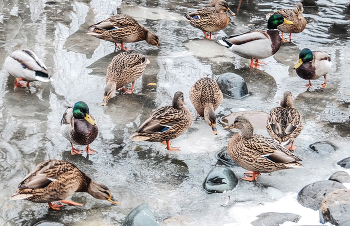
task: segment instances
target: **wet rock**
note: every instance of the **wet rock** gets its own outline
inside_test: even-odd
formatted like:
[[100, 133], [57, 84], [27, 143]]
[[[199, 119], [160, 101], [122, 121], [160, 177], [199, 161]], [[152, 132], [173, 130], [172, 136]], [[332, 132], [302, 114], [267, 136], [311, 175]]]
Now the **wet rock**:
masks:
[[340, 226], [349, 226], [350, 224], [350, 190], [346, 189], [339, 189], [337, 190], [332, 192], [327, 195], [323, 200], [321, 204], [320, 211], [321, 224], [322, 223], [329, 222], [335, 225]]
[[238, 179], [234, 173], [234, 172], [229, 169], [225, 167], [215, 167], [210, 171], [203, 184], [203, 188], [209, 193], [222, 193], [226, 191], [231, 190], [235, 188], [238, 182]]
[[222, 92], [232, 98], [238, 99], [248, 94], [248, 89], [245, 80], [240, 76], [236, 74], [230, 73], [225, 73], [220, 76], [217, 80], [217, 82]]
[[226, 146], [224, 149], [216, 154], [216, 158], [220, 161], [226, 165], [230, 167], [237, 166], [237, 165], [230, 157], [227, 151], [227, 150]]
[[311, 149], [320, 154], [326, 154], [331, 153], [338, 149], [338, 147], [334, 144], [332, 142], [326, 141], [319, 141], [314, 143], [309, 146]]
[[148, 207], [146, 204], [142, 204], [138, 206], [131, 211], [126, 218], [123, 224], [123, 226], [157, 226], [159, 225], [157, 222], [153, 213]]
[[340, 183], [350, 183], [350, 177], [348, 173], [344, 171], [339, 171], [335, 173], [329, 178], [329, 180], [336, 181]]
[[183, 226], [187, 225], [191, 223], [188, 218], [189, 217], [187, 217], [183, 215], [176, 215], [178, 216], [171, 217], [164, 220], [163, 223], [167, 226]]
[[306, 186], [299, 192], [298, 197], [298, 201], [302, 206], [310, 208], [314, 210], [318, 210], [323, 199], [326, 195], [338, 189], [345, 189], [346, 187], [342, 184], [338, 182], [334, 181], [327, 180], [323, 181], [318, 181], [314, 183], [310, 184]]
[[44, 220], [45, 221], [41, 221], [33, 225], [34, 226], [64, 226], [64, 224], [57, 222], [48, 221]]
[[251, 225], [256, 226], [278, 226], [284, 223], [289, 221], [292, 222], [297, 222], [300, 220], [301, 216], [291, 213], [284, 213], [270, 212], [266, 212], [268, 213], [263, 213], [257, 216], [259, 218], [251, 223]]
[[344, 168], [350, 168], [350, 157], [349, 157], [347, 158], [346, 158], [338, 162], [337, 164]]

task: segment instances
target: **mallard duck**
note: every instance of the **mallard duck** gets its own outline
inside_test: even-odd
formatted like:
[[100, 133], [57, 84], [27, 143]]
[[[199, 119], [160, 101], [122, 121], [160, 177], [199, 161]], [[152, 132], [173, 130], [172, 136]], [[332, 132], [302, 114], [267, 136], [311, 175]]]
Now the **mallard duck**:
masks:
[[[118, 201], [113, 198], [109, 190], [105, 185], [94, 182], [91, 178], [77, 168], [74, 164], [60, 160], [51, 159], [37, 165], [35, 169], [25, 177], [19, 185], [15, 194], [11, 196], [11, 200], [23, 199], [38, 203], [43, 203], [47, 202], [49, 205], [49, 209], [59, 210], [63, 206], [62, 203], [77, 206], [83, 206], [83, 204], [77, 203], [70, 200], [63, 200], [77, 192], [87, 192], [95, 198], [109, 201], [114, 204], [121, 205]], [[52, 204], [55, 201], [60, 201]]]
[[[232, 15], [236, 15], [229, 9], [228, 3], [223, 0], [219, 0], [221, 1], [217, 1], [214, 8], [210, 7], [205, 7], [195, 12], [190, 13], [186, 14], [185, 15], [186, 18], [192, 26], [201, 29], [204, 33], [206, 39], [210, 39], [211, 41], [211, 38], [212, 32], [216, 32], [221, 30], [228, 26], [229, 20], [229, 18], [226, 13], [227, 12], [228, 12]], [[210, 32], [209, 38], [208, 37], [206, 32]]]
[[62, 135], [70, 141], [72, 149], [71, 152], [72, 155], [78, 154], [82, 154], [83, 150], [75, 149], [72, 143], [80, 145], [88, 145], [84, 151], [88, 154], [92, 154], [97, 153], [89, 148], [89, 144], [93, 142], [96, 138], [98, 134], [98, 128], [93, 118], [89, 113], [89, 109], [87, 104], [81, 100], [75, 104], [73, 108], [71, 107], [67, 108], [61, 120], [61, 126], [60, 130]]
[[286, 144], [293, 143], [286, 149], [293, 151], [297, 146], [293, 146], [294, 140], [300, 133], [302, 129], [302, 119], [301, 115], [298, 110], [294, 108], [293, 103], [293, 98], [291, 92], [287, 91], [284, 94], [282, 99], [280, 103], [280, 107], [277, 107], [271, 110], [267, 122], [266, 127], [269, 134], [273, 138], [283, 145]]
[[5, 60], [4, 65], [5, 69], [12, 75], [16, 77], [14, 86], [15, 88], [20, 87], [29, 87], [31, 81], [35, 81], [50, 82], [50, 77], [48, 74], [47, 68], [44, 63], [40, 60], [34, 52], [30, 50], [16, 50], [9, 55]]
[[119, 14], [120, 15], [115, 15], [107, 19], [90, 26], [88, 34], [101, 39], [109, 41], [114, 42], [116, 47], [119, 45], [116, 43], [121, 43], [121, 49], [126, 50], [124, 43], [136, 42], [146, 40], [149, 44], [157, 46], [159, 49], [159, 38], [148, 30], [142, 26], [132, 17], [127, 15]]
[[[276, 28], [282, 32], [282, 41], [285, 42], [290, 42], [291, 40], [291, 33], [299, 33], [303, 31], [305, 29], [306, 25], [306, 21], [303, 15], [302, 16], [303, 10], [303, 6], [301, 2], [299, 2], [295, 5], [294, 9], [282, 9], [266, 15], [267, 20], [272, 14], [277, 13], [283, 16], [286, 20], [291, 21], [294, 23], [292, 24], [281, 24]], [[284, 39], [283, 33], [290, 33], [290, 41]]]
[[223, 99], [223, 95], [218, 85], [214, 80], [207, 77], [203, 77], [196, 82], [191, 88], [189, 94], [190, 99], [197, 112], [197, 116], [202, 116], [205, 120], [211, 127], [214, 134], [216, 135], [218, 134], [216, 126], [216, 120], [215, 111], [220, 105]]
[[331, 57], [327, 53], [312, 51], [309, 49], [305, 48], [299, 52], [299, 62], [294, 67], [299, 77], [304, 79], [309, 80], [309, 84], [306, 85], [309, 89], [312, 85], [310, 80], [314, 80], [319, 78], [324, 75], [325, 82], [321, 85], [321, 87], [326, 88], [327, 84], [327, 82], [326, 78], [327, 74], [330, 70], [332, 65], [331, 61]]
[[192, 116], [190, 112], [184, 105], [184, 97], [182, 92], [179, 91], [175, 93], [172, 103], [172, 106], [166, 106], [162, 107], [154, 112], [151, 117], [147, 119], [131, 137], [132, 140], [137, 141], [161, 142], [167, 145], [167, 149], [173, 151], [180, 151], [180, 148], [170, 147], [170, 140], [174, 139], [178, 137], [182, 134], [189, 128], [192, 123]]
[[[138, 53], [132, 52], [122, 52], [114, 57], [109, 65], [107, 69], [106, 80], [106, 85], [104, 93], [104, 99], [102, 103], [102, 107], [103, 106], [107, 105], [108, 100], [112, 97], [117, 89], [121, 90], [123, 92], [128, 94], [132, 94], [136, 78], [137, 79], [142, 75], [145, 68], [148, 63], [149, 65], [149, 60], [143, 55]], [[132, 86], [130, 91], [123, 87], [127, 84], [131, 83], [132, 81]]]
[[[277, 26], [284, 23], [288, 24], [292, 24], [294, 23], [285, 19], [279, 14], [273, 14], [268, 21], [268, 30], [266, 32], [261, 30], [256, 30], [252, 31], [242, 34], [224, 38], [218, 41], [220, 44], [226, 47], [231, 51], [244, 58], [251, 59], [250, 67], [258, 67], [259, 63], [258, 59], [263, 59], [271, 56], [275, 54], [279, 49], [282, 43], [281, 38], [277, 29]], [[253, 63], [253, 59], [257, 59], [255, 65]]]
[[282, 146], [275, 140], [261, 135], [255, 134], [253, 126], [245, 116], [239, 116], [235, 118], [234, 124], [229, 128], [235, 128], [241, 131], [234, 135], [229, 141], [227, 150], [230, 157], [236, 164], [249, 171], [242, 180], [255, 181], [260, 173], [270, 173], [279, 170], [298, 167], [303, 167], [298, 161], [302, 161], [290, 151]]

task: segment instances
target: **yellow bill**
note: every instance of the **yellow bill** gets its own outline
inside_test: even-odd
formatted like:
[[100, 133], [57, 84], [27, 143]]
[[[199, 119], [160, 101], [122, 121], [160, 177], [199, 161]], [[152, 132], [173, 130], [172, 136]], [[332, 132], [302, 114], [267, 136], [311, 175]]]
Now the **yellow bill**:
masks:
[[120, 202], [119, 202], [111, 197], [107, 200], [109, 201], [113, 203], [113, 204], [120, 205]]
[[294, 69], [296, 69], [300, 67], [301, 65], [302, 63], [303, 65], [303, 62], [300, 58], [299, 61], [294, 67]]
[[158, 84], [154, 83], [150, 83], [146, 85], [150, 86], [156, 86]]
[[216, 127], [216, 123], [215, 123], [211, 125], [212, 131], [214, 135], [218, 135], [218, 132]]
[[92, 125], [96, 125], [96, 124], [89, 114], [86, 114], [85, 119], [87, 121]]
[[106, 106], [108, 102], [109, 99], [108, 96], [104, 96], [103, 103], [102, 101], [101, 106]]
[[227, 129], [230, 129], [235, 128], [233, 123], [232, 125], [224, 127]]
[[288, 20], [284, 19], [284, 22], [282, 23], [289, 24], [293, 24], [293, 22]]

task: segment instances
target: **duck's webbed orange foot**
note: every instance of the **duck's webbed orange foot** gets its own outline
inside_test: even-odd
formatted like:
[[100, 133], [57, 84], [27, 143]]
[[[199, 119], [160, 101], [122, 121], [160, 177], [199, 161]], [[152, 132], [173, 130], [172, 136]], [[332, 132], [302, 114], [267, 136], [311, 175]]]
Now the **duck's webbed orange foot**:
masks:
[[124, 47], [124, 43], [118, 44], [120, 43], [115, 43], [115, 50], [116, 52], [116, 48], [119, 47], [122, 49], [120, 50], [132, 50], [129, 48]]
[[257, 176], [261, 174], [258, 172], [253, 171], [249, 171], [243, 175], [245, 175], [246, 176], [240, 179], [242, 179], [248, 181], [255, 181], [257, 180]]
[[284, 38], [283, 32], [281, 32], [282, 40], [283, 43], [287, 42], [291, 42], [289, 41], [288, 40]]
[[170, 145], [171, 141], [165, 141], [167, 146], [167, 150], [174, 151], [180, 151], [180, 149], [176, 147], [171, 147]]
[[74, 148], [72, 142], [71, 144], [72, 149], [71, 152], [72, 155], [82, 154], [83, 151], [79, 149]]
[[210, 37], [208, 37], [206, 31], [203, 31], [205, 38], [205, 39], [212, 40], [211, 38], [211, 34], [210, 32]]
[[328, 84], [324, 83], [319, 87], [326, 88], [328, 86], [326, 85]]
[[89, 148], [89, 144], [84, 151], [85, 152], [88, 154], [96, 154], [97, 152]]
[[306, 85], [307, 88], [310, 88], [312, 85], [310, 80], [309, 79], [309, 84]]
[[296, 146], [290, 145], [292, 146], [288, 145], [286, 148], [291, 151], [293, 151], [298, 147]]
[[49, 207], [47, 208], [55, 210], [60, 210], [60, 207], [62, 207], [65, 206], [60, 204], [62, 203], [58, 202], [52, 204], [51, 202], [48, 202]]
[[15, 80], [14, 87], [17, 88], [22, 88], [29, 87], [29, 82], [23, 81], [22, 82], [23, 78], [16, 78]]
[[70, 206], [83, 206], [83, 204], [79, 203], [69, 200], [62, 200], [59, 202], [66, 204]]
[[257, 60], [256, 58], [255, 67], [257, 68], [262, 65], [266, 65], [266, 63], [264, 62], [259, 62], [258, 58]]

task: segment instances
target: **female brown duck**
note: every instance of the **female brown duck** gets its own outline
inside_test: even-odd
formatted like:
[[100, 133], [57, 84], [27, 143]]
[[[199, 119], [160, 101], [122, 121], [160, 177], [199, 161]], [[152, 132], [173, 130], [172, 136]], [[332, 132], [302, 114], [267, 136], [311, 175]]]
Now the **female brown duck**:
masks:
[[[11, 196], [11, 200], [24, 199], [38, 203], [43, 203], [47, 202], [49, 204], [49, 208], [59, 210], [63, 206], [62, 203], [77, 206], [82, 206], [83, 204], [78, 203], [68, 200], [63, 200], [77, 192], [86, 192], [88, 193], [97, 199], [101, 199], [106, 200], [118, 205], [120, 204], [118, 201], [114, 200], [109, 190], [105, 185], [94, 182], [92, 179], [82, 172], [74, 165], [68, 162], [60, 160], [51, 159], [41, 163], [29, 174], [24, 179], [19, 185], [15, 194]], [[52, 202], [60, 200], [60, 202], [52, 203]]]

